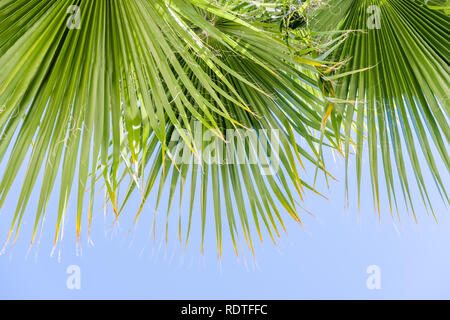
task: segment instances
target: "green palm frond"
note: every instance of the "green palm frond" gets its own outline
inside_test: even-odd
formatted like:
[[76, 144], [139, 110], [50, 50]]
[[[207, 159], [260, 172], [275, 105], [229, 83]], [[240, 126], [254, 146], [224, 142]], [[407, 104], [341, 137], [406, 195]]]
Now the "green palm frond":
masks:
[[[327, 174], [316, 149], [314, 131], [320, 130], [324, 103], [317, 84], [316, 71], [310, 64], [298, 64], [280, 35], [279, 26], [269, 22], [258, 23], [257, 14], [263, 10], [252, 2], [238, 1], [209, 2], [204, 0], [66, 1], [16, 1], [2, 0], [0, 4], [0, 64], [4, 66], [0, 78], [0, 128], [4, 137], [0, 143], [0, 159], [10, 156], [0, 186], [0, 207], [4, 202], [28, 151], [32, 151], [8, 239], [13, 235], [17, 238], [28, 200], [42, 170], [43, 176], [32, 241], [45, 214], [58, 171], [62, 172], [55, 241], [59, 239], [74, 179], [77, 179], [77, 234], [80, 235], [86, 189], [90, 186], [88, 223], [90, 228], [97, 179], [102, 176], [116, 216], [120, 215], [129, 196], [136, 190], [142, 194], [141, 211], [147, 198], [159, 179], [158, 200], [165, 184], [170, 185], [169, 211], [177, 184], [183, 193], [187, 180], [191, 183], [189, 219], [186, 240], [189, 236], [194, 201], [200, 196], [202, 228], [204, 235], [208, 185], [210, 180], [213, 185], [213, 202], [219, 253], [222, 239], [221, 200], [226, 202], [225, 211], [233, 241], [238, 229], [237, 216], [247, 242], [251, 248], [250, 222], [246, 212], [251, 212], [260, 237], [262, 223], [273, 239], [283, 224], [277, 203], [296, 220], [300, 222], [296, 201], [300, 199], [305, 188], [315, 189], [299, 177], [298, 164], [304, 159], [319, 164], [320, 170]], [[220, 166], [221, 161], [203, 166], [200, 157], [209, 146], [203, 142], [195, 144], [195, 129], [198, 124], [202, 136], [211, 131], [221, 141], [226, 141], [226, 130], [279, 130], [280, 152], [271, 151], [272, 145], [263, 143], [268, 137], [259, 136], [243, 146], [245, 161], [236, 165]], [[275, 176], [263, 175], [259, 169], [261, 163], [250, 163], [248, 159], [259, 145], [264, 145], [267, 158], [276, 155], [281, 167]], [[118, 188], [126, 175], [132, 180], [123, 203], [119, 202]], [[190, 151], [187, 163], [178, 164], [175, 155], [180, 144]], [[335, 145], [334, 133], [328, 128], [322, 133]], [[306, 148], [296, 143], [299, 134], [307, 141]], [[281, 8], [281, 2], [272, 4]], [[201, 183], [196, 185], [198, 175]]]
[[[154, 220], [164, 198], [168, 200], [165, 233], [167, 238], [169, 216], [177, 198], [179, 207], [178, 238], [187, 245], [194, 217], [200, 217], [203, 247], [207, 216], [214, 215], [218, 254], [222, 252], [223, 227], [228, 229], [235, 248], [241, 234], [252, 251], [255, 231], [262, 242], [265, 233], [275, 242], [284, 226], [284, 216], [289, 215], [301, 225], [301, 205], [306, 189], [315, 192], [315, 180], [320, 172], [327, 181], [332, 177], [325, 168], [324, 153], [329, 148], [345, 154], [348, 165], [351, 144], [356, 148], [358, 187], [361, 185], [364, 138], [367, 134], [374, 200], [379, 203], [378, 157], [382, 162], [391, 207], [397, 203], [394, 187], [394, 161], [404, 198], [412, 205], [412, 197], [406, 174], [407, 160], [411, 163], [424, 202], [430, 202], [417, 151], [422, 150], [442, 199], [449, 202], [433, 151], [435, 147], [441, 161], [449, 169], [448, 147], [449, 19], [442, 1], [396, 0], [340, 0], [274, 1], [142, 0], [0, 0], [0, 160], [7, 165], [0, 184], [0, 209], [4, 204], [21, 168], [27, 166], [7, 242], [17, 238], [33, 189], [40, 189], [31, 244], [35, 240], [56, 184], [59, 194], [56, 221], [55, 245], [60, 238], [70, 196], [77, 197], [77, 238], [85, 221], [89, 236], [96, 192], [102, 184], [117, 219], [124, 214], [133, 193], [141, 195], [140, 208], [135, 217], [149, 213], [145, 206], [152, 192], [158, 196], [153, 210]], [[302, 177], [304, 161], [315, 165], [314, 183], [305, 181]], [[119, 193], [119, 185], [127, 184], [126, 193]], [[188, 200], [188, 207], [181, 210], [184, 197]], [[83, 204], [89, 201], [89, 211], [84, 213]]]
[[450, 1], [448, 0], [429, 0], [425, 2], [426, 6], [432, 10], [441, 10], [445, 12], [446, 14], [450, 14]]
[[[406, 172], [407, 160], [410, 162], [423, 202], [432, 207], [427, 193], [428, 185], [424, 178], [418, 152], [422, 152], [435, 183], [444, 201], [448, 204], [448, 198], [436, 160], [441, 159], [448, 173], [450, 164], [448, 145], [450, 139], [449, 116], [449, 96], [450, 18], [443, 11], [433, 10], [426, 5], [426, 1], [408, 0], [329, 0], [315, 15], [313, 21], [314, 29], [322, 31], [340, 30], [340, 35], [345, 34], [346, 39], [334, 53], [334, 60], [349, 62], [338, 69], [329, 78], [335, 80], [337, 97], [350, 103], [337, 105], [335, 112], [343, 115], [343, 123], [346, 139], [345, 145], [347, 165], [353, 126], [356, 132], [356, 143], [357, 177], [359, 189], [361, 184], [364, 135], [367, 135], [372, 184], [375, 201], [379, 202], [379, 157], [382, 161], [385, 180], [391, 206], [397, 206], [394, 190], [394, 172], [396, 166], [402, 192], [405, 199], [412, 207], [413, 203]], [[364, 70], [355, 74], [354, 70]]]

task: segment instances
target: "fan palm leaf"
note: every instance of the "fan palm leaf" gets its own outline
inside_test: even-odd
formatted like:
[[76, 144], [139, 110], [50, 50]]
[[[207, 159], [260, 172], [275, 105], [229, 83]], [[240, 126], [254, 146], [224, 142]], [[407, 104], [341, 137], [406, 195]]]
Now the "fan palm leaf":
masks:
[[[222, 217], [221, 202], [225, 201], [225, 212], [233, 241], [237, 238], [238, 219], [247, 243], [252, 247], [249, 218], [246, 212], [251, 212], [261, 240], [261, 222], [273, 239], [283, 225], [282, 216], [277, 207], [277, 202], [299, 223], [296, 201], [300, 199], [305, 188], [315, 189], [299, 177], [298, 164], [304, 159], [319, 164], [320, 170], [327, 175], [315, 145], [318, 141], [312, 133], [321, 129], [324, 100], [320, 96], [314, 67], [296, 62], [289, 49], [280, 36], [278, 26], [268, 22], [261, 24], [257, 18], [265, 15], [264, 10], [251, 2], [222, 1], [218, 4], [202, 0], [157, 1], [16, 1], [2, 0], [0, 4], [0, 64], [4, 66], [0, 78], [0, 128], [4, 137], [0, 143], [0, 159], [9, 156], [0, 186], [0, 207], [4, 202], [22, 165], [28, 159], [27, 170], [8, 238], [17, 237], [31, 193], [42, 170], [42, 183], [31, 243], [35, 240], [38, 227], [43, 220], [59, 171], [61, 175], [55, 242], [62, 236], [61, 230], [72, 190], [73, 181], [77, 179], [77, 233], [80, 237], [86, 191], [90, 185], [88, 224], [90, 230], [97, 181], [102, 177], [117, 220], [132, 192], [138, 189], [142, 196], [141, 212], [150, 193], [159, 180], [157, 210], [165, 184], [170, 186], [168, 216], [178, 184], [183, 195], [187, 180], [191, 183], [186, 242], [189, 236], [195, 201], [201, 200], [202, 240], [205, 230], [208, 184], [212, 182], [214, 211], [218, 248], [220, 254], [222, 239]], [[226, 131], [239, 129], [265, 133], [274, 130], [281, 132], [273, 142], [268, 135], [243, 143], [244, 162], [223, 167], [220, 159], [205, 166], [201, 160], [203, 153], [210, 147], [202, 137], [211, 132], [221, 141], [226, 142]], [[264, 145], [265, 157], [276, 156], [282, 168], [275, 176], [265, 175], [260, 171], [261, 162], [251, 163], [249, 158]], [[175, 153], [181, 144], [190, 151], [187, 163], [178, 163]], [[119, 200], [118, 187], [127, 175], [131, 181], [122, 204]], [[328, 128], [321, 131], [334, 144], [334, 133]], [[196, 144], [195, 131], [199, 127], [202, 142]], [[298, 134], [307, 142], [306, 147], [298, 145]], [[274, 142], [280, 145], [280, 152], [271, 151]], [[179, 236], [182, 229], [180, 217]], [[272, 5], [281, 7], [281, 2]]]
[[[102, 181], [116, 221], [124, 213], [133, 193], [141, 194], [141, 202], [134, 221], [149, 211], [145, 205], [152, 191], [157, 194], [156, 202], [152, 207], [154, 236], [162, 200], [167, 199], [165, 234], [169, 234], [169, 217], [175, 202], [179, 198], [178, 238], [187, 245], [194, 217], [200, 217], [203, 250], [208, 212], [214, 216], [217, 251], [222, 252], [223, 225], [227, 225], [236, 253], [240, 234], [253, 252], [253, 229], [262, 242], [264, 232], [275, 242], [284, 226], [283, 218], [286, 213], [301, 225], [301, 214], [297, 211], [307, 189], [317, 193], [314, 184], [300, 178], [304, 160], [314, 164], [327, 181], [330, 176], [325, 167], [323, 146], [345, 152], [347, 167], [352, 144], [356, 150], [358, 190], [361, 186], [364, 139], [367, 135], [374, 200], [379, 203], [379, 157], [381, 160], [390, 203], [397, 206], [394, 184], [396, 167], [402, 192], [411, 207], [413, 202], [406, 171], [409, 158], [423, 201], [430, 205], [418, 153], [421, 149], [442, 198], [448, 203], [443, 178], [433, 153], [434, 147], [448, 172], [448, 103], [449, 65], [448, 39], [449, 19], [445, 12], [446, 4], [439, 1], [399, 0], [256, 1], [158, 0], [109, 1], [103, 0], [78, 1], [0, 0], [0, 102], [0, 161], [6, 161], [6, 169], [0, 182], [0, 207], [4, 204], [21, 167], [28, 162], [7, 242], [17, 238], [31, 194], [37, 183], [41, 184], [31, 243], [35, 240], [60, 173], [59, 200], [56, 218], [55, 244], [60, 240], [70, 196], [75, 193], [77, 200], [77, 243], [85, 220], [89, 236], [98, 183]], [[127, 191], [121, 194], [118, 187], [128, 183]], [[88, 190], [89, 210], [83, 210]], [[182, 210], [185, 197], [189, 205]]]
[[[406, 170], [409, 161], [423, 201], [431, 208], [427, 192], [428, 187], [419, 160], [419, 151], [423, 155], [443, 200], [449, 203], [442, 176], [449, 171], [448, 143], [450, 138], [449, 118], [449, 43], [450, 18], [442, 9], [444, 5], [425, 1], [407, 0], [358, 0], [352, 1], [330, 0], [319, 10], [315, 12], [312, 21], [313, 29], [320, 31], [340, 31], [339, 35], [345, 34], [346, 38], [333, 54], [336, 61], [349, 60], [328, 78], [335, 80], [337, 97], [350, 103], [337, 104], [334, 111], [341, 115], [346, 138], [345, 145], [347, 165], [353, 126], [356, 132], [356, 164], [358, 189], [361, 185], [364, 139], [366, 134], [370, 164], [371, 176], [375, 202], [379, 203], [379, 158], [383, 164], [384, 178], [391, 206], [397, 206], [394, 190], [394, 171], [396, 166], [402, 193], [413, 211], [413, 202]], [[437, 161], [441, 161], [446, 171], [439, 171]], [[355, 74], [354, 70], [365, 70]]]

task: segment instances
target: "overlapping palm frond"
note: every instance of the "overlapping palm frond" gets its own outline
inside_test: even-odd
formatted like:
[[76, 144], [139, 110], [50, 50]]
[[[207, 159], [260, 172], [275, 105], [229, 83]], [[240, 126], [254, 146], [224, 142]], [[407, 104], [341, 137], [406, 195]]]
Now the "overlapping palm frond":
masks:
[[[117, 219], [122, 212], [127, 199], [134, 190], [142, 194], [142, 204], [136, 220], [157, 180], [160, 184], [158, 200], [165, 185], [170, 185], [169, 210], [178, 184], [182, 195], [187, 181], [190, 181], [190, 196], [189, 221], [186, 225], [188, 239], [192, 215], [201, 215], [203, 235], [205, 230], [206, 206], [213, 204], [219, 253], [222, 239], [222, 210], [226, 215], [233, 242], [238, 229], [238, 217], [247, 242], [252, 247], [249, 210], [261, 238], [261, 223], [273, 239], [283, 224], [278, 204], [300, 223], [296, 204], [305, 188], [314, 189], [300, 179], [297, 165], [303, 158], [314, 163], [319, 159], [321, 170], [327, 175], [315, 146], [314, 130], [321, 130], [322, 114], [324, 101], [320, 98], [313, 66], [295, 62], [276, 25], [256, 19], [263, 12], [259, 4], [243, 1], [210, 2], [203, 0], [68, 1], [18, 1], [2, 0], [0, 4], [0, 63], [3, 67], [0, 76], [0, 127], [3, 137], [0, 143], [0, 157], [10, 156], [0, 186], [0, 206], [4, 203], [19, 170], [30, 151], [27, 170], [8, 240], [13, 236], [17, 237], [28, 200], [42, 170], [43, 177], [32, 242], [45, 213], [58, 173], [62, 172], [55, 244], [60, 235], [74, 179], [77, 179], [77, 235], [81, 233], [85, 195], [90, 183], [88, 224], [90, 229], [96, 182], [101, 174]], [[212, 147], [204, 142], [203, 135], [211, 132], [221, 141], [230, 144], [226, 136], [227, 129], [279, 130], [276, 143], [280, 144], [280, 152], [275, 155], [281, 166], [276, 175], [264, 175], [260, 169], [262, 162], [250, 163], [249, 158], [264, 144], [266, 157], [273, 155], [267, 136], [244, 142], [244, 163], [222, 166], [220, 160], [204, 165], [201, 159], [205, 150]], [[126, 173], [133, 179], [122, 205], [117, 190]], [[176, 160], [177, 147], [182, 144], [189, 150], [188, 161], [180, 163]], [[301, 135], [307, 143], [306, 147], [298, 145], [295, 134]], [[207, 201], [208, 183], [212, 183], [213, 201]], [[195, 128], [200, 127], [202, 142], [196, 144]], [[199, 196], [201, 200], [201, 212], [192, 212]], [[326, 129], [321, 131], [334, 143], [332, 131]], [[71, 28], [78, 17], [79, 27]], [[274, 2], [273, 7], [281, 7], [282, 3]], [[222, 200], [226, 205], [225, 210], [220, 208]]]
[[[419, 159], [421, 151], [443, 200], [448, 204], [448, 198], [442, 176], [448, 174], [450, 164], [448, 145], [450, 137], [449, 118], [449, 97], [450, 17], [442, 10], [443, 4], [414, 0], [329, 0], [324, 3], [322, 9], [315, 13], [311, 23], [316, 31], [332, 31], [346, 38], [334, 53], [334, 60], [348, 62], [336, 70], [330, 78], [334, 77], [337, 97], [349, 103], [336, 105], [335, 112], [342, 115], [346, 139], [345, 144], [347, 165], [353, 126], [356, 132], [356, 165], [358, 186], [361, 187], [364, 137], [367, 133], [372, 186], [374, 191], [374, 200], [379, 203], [379, 160], [381, 160], [391, 208], [397, 205], [394, 190], [394, 170], [397, 169], [401, 189], [407, 205], [413, 206], [413, 202], [407, 177], [408, 160], [412, 168], [423, 202], [432, 207], [426, 190], [430, 187], [424, 177]], [[444, 170], [439, 169], [439, 162], [443, 163]]]
[[[301, 224], [300, 201], [306, 189], [317, 191], [300, 177], [304, 160], [313, 163], [326, 179], [330, 176], [324, 165], [322, 145], [344, 152], [348, 164], [351, 144], [356, 148], [358, 186], [361, 186], [364, 137], [367, 133], [374, 200], [379, 201], [379, 157], [382, 162], [391, 207], [397, 204], [394, 185], [396, 167], [405, 201], [413, 202], [406, 171], [409, 158], [424, 202], [429, 203], [418, 152], [422, 151], [442, 198], [448, 203], [443, 177], [433, 154], [435, 148], [448, 172], [449, 166], [448, 150], [449, 19], [445, 12], [447, 5], [440, 0], [311, 0], [304, 1], [125, 0], [0, 0], [0, 161], [5, 161], [6, 169], [0, 182], [0, 208], [4, 204], [21, 167], [28, 163], [8, 239], [17, 238], [31, 193], [38, 181], [42, 181], [31, 242], [35, 240], [55, 185], [59, 184], [59, 205], [57, 209], [55, 243], [60, 239], [70, 195], [76, 194], [78, 206], [76, 224], [78, 238], [84, 222], [89, 235], [96, 189], [102, 181], [117, 220], [125, 212], [127, 203], [133, 193], [141, 194], [141, 204], [135, 220], [149, 211], [156, 216], [163, 198], [167, 198], [166, 222], [177, 198], [179, 207], [178, 238], [187, 244], [193, 219], [200, 216], [203, 243], [208, 212], [214, 215], [218, 254], [222, 251], [223, 226], [227, 225], [235, 248], [240, 233], [253, 251], [252, 228], [262, 241], [265, 232], [273, 241], [284, 227], [282, 216], [286, 213]], [[158, 199], [149, 209], [144, 206], [153, 190]], [[128, 182], [126, 194], [120, 194], [118, 186]], [[86, 215], [82, 206], [88, 199], [89, 209]], [[256, 132], [256, 138], [238, 139]], [[188, 198], [188, 206], [182, 210], [183, 198]], [[300, 136], [307, 143], [299, 144]]]

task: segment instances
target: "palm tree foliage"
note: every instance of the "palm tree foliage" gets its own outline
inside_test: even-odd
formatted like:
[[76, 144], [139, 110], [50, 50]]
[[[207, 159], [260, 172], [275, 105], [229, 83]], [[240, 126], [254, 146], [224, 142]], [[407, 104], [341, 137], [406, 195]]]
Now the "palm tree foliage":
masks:
[[[336, 82], [336, 97], [353, 103], [337, 104], [336, 112], [340, 114], [346, 138], [345, 145], [346, 154], [348, 159], [351, 129], [356, 118], [356, 161], [358, 186], [361, 186], [362, 172], [363, 136], [367, 133], [368, 149], [375, 202], [379, 200], [378, 157], [383, 161], [384, 177], [389, 197], [389, 202], [396, 204], [393, 171], [396, 165], [401, 187], [405, 200], [412, 206], [412, 198], [407, 178], [405, 161], [409, 158], [423, 201], [431, 207], [426, 188], [426, 184], [419, 161], [418, 151], [421, 149], [440, 193], [447, 204], [448, 199], [432, 149], [433, 144], [448, 171], [449, 168], [448, 144], [450, 137], [448, 95], [450, 91], [449, 84], [449, 40], [450, 21], [447, 14], [437, 9], [445, 8], [444, 1], [379, 0], [351, 1], [329, 0], [323, 9], [315, 12], [314, 23], [317, 30], [340, 30], [347, 33], [345, 42], [334, 52], [334, 59], [341, 61], [349, 59], [347, 63], [333, 74], [347, 75]], [[326, 19], [330, 12], [327, 8], [334, 8], [332, 18]], [[363, 70], [365, 72], [351, 73], [352, 70]], [[382, 150], [380, 156], [377, 146]]]
[[[0, 132], [0, 160], [7, 160], [6, 169], [0, 184], [0, 207], [4, 204], [21, 167], [28, 160], [27, 169], [8, 239], [17, 237], [28, 201], [41, 173], [42, 182], [32, 238], [33, 244], [60, 172], [59, 201], [55, 242], [59, 239], [74, 181], [77, 189], [77, 234], [79, 238], [83, 219], [87, 219], [89, 234], [98, 180], [102, 180], [117, 220], [133, 192], [141, 193], [142, 202], [135, 220], [146, 210], [144, 205], [153, 189], [157, 194], [155, 214], [168, 187], [167, 220], [178, 191], [180, 208], [184, 194], [190, 202], [184, 220], [180, 211], [178, 230], [180, 240], [188, 241], [193, 217], [200, 216], [203, 243], [208, 212], [214, 214], [218, 253], [222, 253], [222, 226], [227, 224], [234, 246], [241, 232], [248, 246], [253, 249], [251, 229], [253, 223], [262, 242], [264, 229], [274, 241], [284, 227], [282, 215], [285, 211], [301, 224], [301, 215], [297, 210], [305, 189], [316, 190], [300, 177], [303, 161], [310, 161], [327, 179], [331, 176], [325, 169], [322, 146], [340, 151], [343, 145], [348, 160], [350, 143], [356, 146], [357, 176], [360, 185], [364, 127], [366, 123], [374, 189], [378, 198], [377, 144], [380, 144], [389, 198], [393, 192], [392, 147], [403, 191], [410, 198], [401, 139], [402, 133], [424, 200], [426, 193], [413, 136], [415, 132], [442, 196], [448, 200], [430, 148], [430, 137], [448, 169], [448, 103], [448, 16], [436, 5], [436, 10], [424, 7], [422, 2], [401, 0], [308, 1], [299, 3], [284, 1], [135, 0], [131, 1], [83, 0], [74, 1], [0, 0]], [[258, 141], [245, 141], [245, 163], [221, 165], [221, 159], [205, 164], [200, 160], [211, 145], [194, 140], [198, 129], [203, 137], [209, 131], [228, 145], [226, 132], [231, 129], [278, 131], [279, 153], [263, 142], [270, 138], [259, 135]], [[249, 158], [263, 144], [267, 158], [275, 155], [281, 166], [276, 175], [263, 175], [260, 163], [250, 163]], [[377, 4], [390, 22], [378, 30], [365, 30], [368, 17], [366, 6]], [[68, 11], [75, 4], [81, 11], [80, 29], [68, 28]], [[188, 161], [179, 164], [176, 160], [180, 141], [189, 149]], [[330, 20], [325, 10], [341, 7], [346, 9]], [[125, 196], [119, 199], [118, 187], [126, 181], [130, 181]], [[89, 209], [86, 218], [82, 207], [89, 189]], [[352, 125], [356, 130], [356, 143], [352, 138]], [[195, 210], [197, 200], [200, 204], [200, 213]], [[307, 144], [298, 144], [301, 136]]]

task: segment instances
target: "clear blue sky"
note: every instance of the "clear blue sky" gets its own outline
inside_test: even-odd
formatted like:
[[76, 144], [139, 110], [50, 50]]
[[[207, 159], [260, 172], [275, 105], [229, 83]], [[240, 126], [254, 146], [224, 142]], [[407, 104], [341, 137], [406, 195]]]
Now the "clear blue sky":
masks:
[[[119, 227], [111, 228], [111, 211], [105, 221], [99, 207], [95, 212], [92, 238], [95, 246], [88, 246], [86, 236], [83, 240], [82, 255], [76, 256], [74, 225], [76, 208], [72, 200], [68, 213], [60, 262], [57, 257], [49, 257], [53, 239], [58, 197], [53, 198], [48, 209], [46, 223], [37, 257], [34, 249], [25, 260], [37, 203], [37, 192], [29, 204], [21, 235], [14, 249], [0, 256], [0, 298], [45, 298], [68, 299], [96, 298], [171, 299], [243, 299], [390, 298], [450, 298], [450, 218], [449, 211], [432, 188], [433, 183], [429, 175], [431, 195], [439, 221], [439, 225], [425, 212], [417, 195], [418, 226], [400, 204], [401, 225], [390, 217], [387, 201], [383, 198], [381, 223], [374, 213], [369, 181], [364, 181], [361, 212], [355, 209], [357, 194], [349, 195], [353, 207], [348, 211], [344, 210], [343, 178], [344, 164], [339, 158], [334, 164], [330, 156], [328, 167], [341, 180], [331, 184], [328, 201], [311, 194], [306, 199], [306, 207], [315, 214], [316, 218], [304, 214], [305, 230], [300, 228], [286, 216], [288, 236], [283, 235], [277, 249], [268, 241], [256, 245], [256, 263], [249, 255], [236, 260], [227, 233], [224, 240], [224, 255], [221, 265], [216, 259], [212, 210], [209, 216], [205, 256], [200, 255], [199, 236], [199, 214], [194, 219], [195, 224], [189, 249], [182, 253], [176, 240], [175, 232], [178, 209], [172, 211], [171, 235], [167, 249], [159, 237], [155, 245], [151, 240], [142, 252], [150, 230], [154, 201], [150, 201], [136, 230], [127, 235], [131, 225], [129, 218], [134, 217], [138, 204], [129, 206]], [[4, 243], [18, 192], [13, 192], [0, 214], [0, 240]], [[381, 270], [381, 290], [368, 290], [366, 285], [368, 265], [378, 265]], [[67, 269], [71, 265], [79, 265], [81, 272], [81, 290], [70, 290], [66, 287]], [[441, 166], [445, 181], [449, 182], [447, 170]], [[349, 189], [355, 193], [354, 180]], [[164, 217], [166, 211], [160, 210], [159, 217]], [[310, 170], [309, 179], [314, 175]], [[98, 204], [103, 200], [99, 195]], [[2, 163], [0, 171], [5, 170]], [[14, 190], [18, 190], [19, 182]]]

